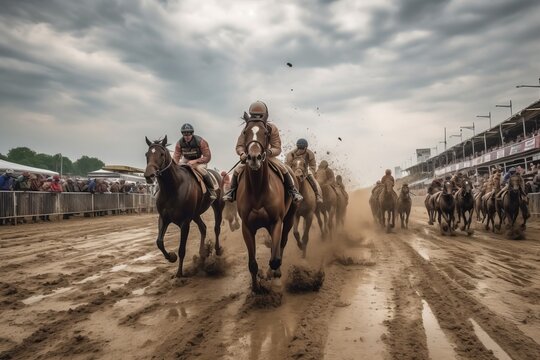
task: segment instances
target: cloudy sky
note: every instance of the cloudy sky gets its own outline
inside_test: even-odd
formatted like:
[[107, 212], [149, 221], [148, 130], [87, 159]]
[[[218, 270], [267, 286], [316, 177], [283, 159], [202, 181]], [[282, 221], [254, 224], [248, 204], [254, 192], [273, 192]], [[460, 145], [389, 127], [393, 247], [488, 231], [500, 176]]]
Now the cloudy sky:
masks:
[[12, 147], [27, 146], [38, 152], [64, 154], [74, 160], [83, 155], [95, 156], [107, 163], [145, 167], [145, 135], [154, 140], [167, 134], [170, 142], [178, 140], [181, 123], [190, 122], [210, 143], [213, 154], [212, 165], [227, 170], [237, 159], [233, 149], [242, 125], [239, 116], [257, 99], [267, 102], [272, 120], [280, 127], [286, 144], [305, 136], [320, 159], [327, 158], [348, 169], [355, 184], [370, 185], [389, 167], [409, 165], [416, 148], [435, 147], [443, 138], [443, 127], [456, 134], [460, 126], [475, 122], [481, 131], [489, 121], [474, 117], [492, 112], [494, 124], [508, 117], [508, 109], [494, 107], [512, 100], [516, 111], [538, 99], [539, 89], [515, 89], [516, 84], [537, 84], [540, 76], [540, 2], [536, 0], [430, 0], [262, 1], [180, 0], [36, 1], [3, 0], [0, 9], [0, 152], [5, 154]]

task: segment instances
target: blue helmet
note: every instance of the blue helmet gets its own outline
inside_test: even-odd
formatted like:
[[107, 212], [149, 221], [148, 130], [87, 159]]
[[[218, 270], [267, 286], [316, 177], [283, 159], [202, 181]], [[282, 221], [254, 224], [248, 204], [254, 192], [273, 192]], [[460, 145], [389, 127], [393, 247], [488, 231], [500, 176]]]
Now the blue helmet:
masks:
[[194, 131], [194, 129], [192, 125], [188, 123], [186, 123], [182, 125], [181, 130], [182, 133], [186, 132], [190, 132], [193, 133]]
[[301, 138], [297, 140], [296, 144], [297, 148], [302, 149], [306, 149], [308, 147], [308, 143], [306, 139]]

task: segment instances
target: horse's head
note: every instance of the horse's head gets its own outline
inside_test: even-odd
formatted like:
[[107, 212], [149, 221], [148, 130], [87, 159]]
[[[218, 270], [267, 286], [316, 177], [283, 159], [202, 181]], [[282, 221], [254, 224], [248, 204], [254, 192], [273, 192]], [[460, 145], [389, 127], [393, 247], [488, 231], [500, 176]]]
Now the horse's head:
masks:
[[509, 180], [509, 190], [514, 191], [519, 191], [520, 189], [520, 181], [519, 176], [515, 175], [512, 175]]
[[449, 195], [453, 193], [453, 185], [451, 181], [447, 180], [443, 182], [443, 188], [442, 190], [444, 195]]
[[294, 174], [298, 179], [301, 182], [306, 178], [307, 174], [307, 164], [304, 158], [300, 157], [295, 159], [292, 164], [292, 171], [293, 169]]
[[462, 185], [462, 192], [465, 194], [470, 194], [472, 191], [473, 187], [470, 181], [468, 180], [463, 180]]
[[393, 192], [393, 183], [390, 181], [385, 181], [384, 184], [384, 190], [386, 193], [390, 193]]
[[246, 118], [246, 124], [243, 133], [247, 157], [246, 163], [252, 170], [256, 171], [260, 169], [267, 156], [267, 152], [270, 134], [265, 119], [258, 117]]
[[146, 137], [145, 137], [147, 145], [149, 146], [148, 150], [146, 154], [147, 166], [144, 173], [144, 176], [148, 184], [152, 184], [155, 178], [159, 176], [165, 170], [171, 166], [172, 162], [172, 158], [169, 152], [166, 147], [167, 141], [167, 136], [165, 136], [163, 140], [156, 140], [152, 142]]
[[408, 186], [409, 185], [404, 184], [401, 189], [401, 194], [405, 197], [409, 196], [410, 190]]

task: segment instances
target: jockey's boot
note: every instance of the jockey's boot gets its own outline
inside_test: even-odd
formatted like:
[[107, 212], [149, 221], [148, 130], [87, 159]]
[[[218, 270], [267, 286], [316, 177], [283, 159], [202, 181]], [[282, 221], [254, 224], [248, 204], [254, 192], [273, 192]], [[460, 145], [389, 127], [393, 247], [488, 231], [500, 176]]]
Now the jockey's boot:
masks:
[[215, 188], [214, 190], [214, 185], [209, 173], [207, 171], [207, 173], [203, 175], [203, 180], [206, 186], [210, 196], [210, 198], [212, 201], [216, 199], [217, 198]]
[[309, 174], [307, 177], [307, 179], [309, 183], [314, 191], [316, 196], [316, 202], [319, 203], [323, 203], [323, 199], [319, 191], [318, 190], [317, 184], [315, 182], [313, 175]]
[[303, 200], [303, 196], [299, 193], [295, 186], [294, 181], [290, 173], [287, 172], [284, 176], [284, 183], [286, 191], [290, 194], [292, 198], [295, 203], [299, 202]]
[[223, 196], [223, 200], [225, 201], [234, 202], [236, 199], [236, 192], [238, 185], [238, 176], [235, 171], [232, 177], [229, 191]]

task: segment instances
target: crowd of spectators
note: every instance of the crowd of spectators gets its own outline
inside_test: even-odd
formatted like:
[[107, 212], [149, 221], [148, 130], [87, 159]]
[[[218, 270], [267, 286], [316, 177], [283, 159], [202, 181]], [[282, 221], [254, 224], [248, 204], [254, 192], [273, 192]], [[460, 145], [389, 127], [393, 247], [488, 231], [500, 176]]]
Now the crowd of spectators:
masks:
[[[117, 179], [93, 178], [83, 179], [76, 177], [65, 176], [61, 177], [57, 175], [50, 177], [46, 177], [40, 174], [25, 172], [17, 174], [11, 169], [7, 169], [0, 177], [0, 191], [27, 191], [44, 192], [61, 193], [66, 192], [75, 193], [79, 192], [97, 194], [115, 193], [134, 194], [151, 194], [152, 190], [151, 186], [145, 183], [129, 182], [123, 179], [115, 180]], [[22, 223], [27, 221], [23, 218], [16, 219], [0, 219], [0, 225], [9, 224], [14, 224], [16, 220]], [[49, 215], [44, 215], [39, 218], [44, 221], [50, 221]], [[64, 214], [62, 218], [67, 219], [74, 214]], [[107, 212], [100, 211], [94, 215], [106, 215]], [[37, 222], [38, 218], [34, 216], [31, 221]], [[115, 214], [117, 213], [114, 209], [111, 213]], [[86, 217], [91, 214], [85, 214]]]

